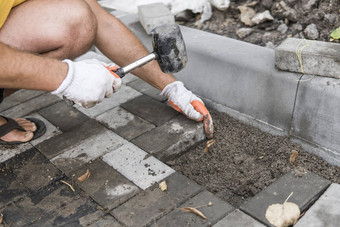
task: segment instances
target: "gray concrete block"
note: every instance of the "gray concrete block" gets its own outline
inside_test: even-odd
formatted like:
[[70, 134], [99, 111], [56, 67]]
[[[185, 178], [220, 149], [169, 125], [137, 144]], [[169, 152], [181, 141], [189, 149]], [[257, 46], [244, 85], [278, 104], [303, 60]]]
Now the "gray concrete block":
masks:
[[144, 28], [147, 34], [151, 34], [152, 29], [165, 24], [173, 24], [175, 23], [175, 19], [173, 14], [171, 14], [170, 10], [162, 3], [154, 3], [152, 4], [142, 5], [138, 6], [138, 11], [140, 22]]
[[140, 92], [153, 98], [161, 102], [164, 102], [168, 99], [164, 96], [160, 95], [161, 91], [147, 83], [141, 79], [137, 78], [137, 79], [127, 84], [129, 86]]
[[[275, 65], [278, 69], [288, 71], [302, 73], [302, 67], [304, 73], [307, 74], [323, 76], [336, 78], [340, 78], [340, 54], [339, 52], [340, 48], [340, 44], [328, 42], [316, 41], [302, 39], [292, 38], [288, 38], [277, 47], [275, 51]], [[297, 53], [301, 54], [302, 66], [298, 58]]]
[[180, 155], [184, 152], [191, 146], [205, 139], [205, 136], [202, 122], [197, 122], [189, 119], [182, 115], [179, 116], [152, 130], [130, 141], [135, 144], [154, 156], [163, 161], [167, 161], [172, 159]]
[[122, 137], [129, 141], [154, 128], [155, 128], [155, 125], [129, 112], [119, 107], [116, 107], [96, 117], [96, 119], [102, 123]]
[[311, 204], [313, 204], [326, 189], [330, 183], [329, 181], [314, 174], [308, 173], [301, 177], [295, 177], [292, 173], [288, 173], [270, 185], [245, 203], [241, 205], [240, 209], [246, 213], [250, 215], [257, 220], [269, 226], [270, 224], [265, 217], [265, 213], [267, 209], [270, 205], [278, 203], [282, 204], [290, 194], [293, 191], [293, 195], [290, 197], [289, 201], [297, 204], [303, 213]]
[[256, 227], [265, 227], [265, 225], [264, 225], [238, 209], [237, 209], [218, 222], [216, 222], [218, 223], [212, 226], [215, 227], [233, 227], [237, 226]]
[[90, 118], [72, 106], [68, 105], [66, 102], [62, 101], [39, 111], [40, 114], [63, 132], [70, 130], [86, 121], [90, 119]]
[[319, 149], [310, 149], [306, 145], [307, 150], [323, 158], [330, 163], [336, 165], [340, 166], [340, 101], [340, 84], [339, 80], [330, 78], [316, 77], [313, 78], [309, 75], [304, 75], [300, 83], [296, 100], [296, 105], [293, 117], [292, 126], [292, 135], [304, 145], [304, 142], [309, 143]]
[[234, 209], [234, 207], [228, 203], [223, 201], [219, 199], [211, 193], [207, 191], [203, 191], [179, 207], [197, 207], [208, 204], [210, 202], [212, 202], [213, 206], [208, 206], [197, 208], [200, 211], [208, 218], [204, 219], [192, 213], [187, 213], [180, 209], [176, 209], [171, 212], [163, 217], [159, 220], [154, 223], [153, 227], [160, 226], [198, 226], [211, 226], [217, 222]]
[[25, 102], [46, 92], [42, 91], [28, 90], [22, 90], [24, 89], [17, 91], [4, 99], [2, 103], [0, 105], [0, 112], [1, 112], [17, 105], [23, 102]]
[[2, 145], [0, 148], [0, 163], [4, 162], [8, 160], [16, 155], [21, 153], [33, 147], [32, 146], [30, 143], [22, 143], [24, 144], [14, 145]]
[[164, 124], [164, 123], [178, 115], [178, 112], [173, 109], [165, 104], [157, 101], [145, 95], [142, 95], [128, 102], [122, 104], [121, 107], [138, 116], [158, 126]]
[[325, 192], [302, 217], [297, 223], [294, 227], [306, 227], [304, 226], [322, 227], [326, 226], [329, 227], [335, 227], [339, 226], [340, 220], [340, 200], [339, 196], [340, 190], [340, 185], [333, 183]]
[[90, 224], [92, 225], [89, 226], [94, 227], [122, 227], [122, 225], [120, 225], [111, 215], [107, 215], [98, 220]]

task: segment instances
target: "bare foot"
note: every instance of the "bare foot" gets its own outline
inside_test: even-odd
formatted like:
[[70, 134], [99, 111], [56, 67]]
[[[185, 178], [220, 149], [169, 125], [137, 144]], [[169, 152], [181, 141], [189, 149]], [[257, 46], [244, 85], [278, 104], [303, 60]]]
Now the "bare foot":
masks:
[[[33, 133], [37, 128], [35, 124], [23, 118], [22, 118], [15, 119], [20, 126], [26, 130], [26, 132], [24, 131], [16, 130], [16, 129], [10, 132], [2, 137], [0, 137], [1, 140], [8, 142], [12, 142], [16, 141], [21, 142], [25, 142], [29, 141], [33, 138], [34, 134]], [[5, 124], [7, 121], [7, 120], [1, 117], [0, 118], [0, 126]]]

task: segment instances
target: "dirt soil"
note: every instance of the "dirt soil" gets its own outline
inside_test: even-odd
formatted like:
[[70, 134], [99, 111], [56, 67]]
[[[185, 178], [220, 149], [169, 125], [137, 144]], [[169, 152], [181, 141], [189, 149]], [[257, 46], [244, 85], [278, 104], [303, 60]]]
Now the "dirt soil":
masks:
[[[293, 171], [296, 176], [301, 176], [308, 171], [325, 178], [333, 182], [340, 183], [340, 167], [332, 166], [320, 158], [303, 150], [300, 145], [290, 142], [289, 137], [275, 136], [271, 135], [251, 126], [245, 124], [223, 113], [211, 111], [211, 114], [214, 120], [215, 130], [214, 138], [215, 142], [209, 149], [209, 153], [205, 153], [206, 141], [201, 143], [189, 150], [182, 156], [174, 160], [167, 162], [171, 167], [203, 186], [209, 191], [224, 200], [237, 207], [238, 207], [248, 198], [253, 196], [275, 181], [281, 176], [288, 172]], [[298, 151], [298, 155], [292, 165], [289, 159], [294, 151]]]

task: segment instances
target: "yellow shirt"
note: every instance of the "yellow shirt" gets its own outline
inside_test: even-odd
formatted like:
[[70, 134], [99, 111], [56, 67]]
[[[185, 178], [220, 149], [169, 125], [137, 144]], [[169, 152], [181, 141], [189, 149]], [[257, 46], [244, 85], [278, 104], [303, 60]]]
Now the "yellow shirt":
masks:
[[0, 0], [0, 28], [1, 28], [8, 16], [11, 9], [12, 8], [25, 1], [26, 0]]

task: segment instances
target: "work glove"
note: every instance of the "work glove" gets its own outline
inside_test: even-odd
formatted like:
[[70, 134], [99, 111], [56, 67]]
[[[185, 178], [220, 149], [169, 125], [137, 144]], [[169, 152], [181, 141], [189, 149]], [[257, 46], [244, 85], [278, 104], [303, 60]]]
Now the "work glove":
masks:
[[176, 81], [169, 84], [162, 90], [161, 94], [167, 97], [170, 105], [176, 110], [184, 114], [189, 118], [198, 121], [202, 121], [203, 119], [205, 133], [208, 139], [213, 137], [213, 121], [209, 112], [205, 106], [202, 100], [195, 95], [184, 87], [183, 83], [179, 81]]
[[59, 87], [51, 93], [57, 95], [61, 95], [65, 98], [74, 102], [86, 108], [92, 107], [103, 100], [105, 96], [106, 97], [110, 97], [114, 92], [118, 90], [122, 83], [120, 77], [110, 70], [116, 68], [111, 65], [106, 64], [95, 59], [90, 60], [86, 60], [75, 62], [68, 60], [64, 60], [63, 62], [67, 63], [69, 67], [68, 72], [66, 77]]

